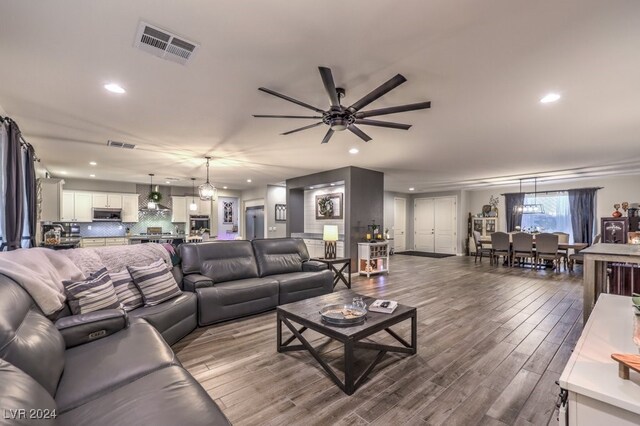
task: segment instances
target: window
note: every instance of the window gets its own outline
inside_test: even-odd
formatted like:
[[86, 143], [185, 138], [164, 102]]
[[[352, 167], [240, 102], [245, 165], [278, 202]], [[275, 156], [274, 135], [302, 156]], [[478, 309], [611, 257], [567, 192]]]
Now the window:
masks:
[[525, 194], [524, 204], [541, 204], [544, 208], [544, 214], [523, 214], [521, 227], [523, 231], [532, 232], [532, 231], [553, 233], [554, 232], [563, 232], [570, 235], [570, 242], [573, 242], [573, 234], [571, 222], [571, 214], [569, 204], [568, 192], [563, 191], [554, 193], [540, 194]]

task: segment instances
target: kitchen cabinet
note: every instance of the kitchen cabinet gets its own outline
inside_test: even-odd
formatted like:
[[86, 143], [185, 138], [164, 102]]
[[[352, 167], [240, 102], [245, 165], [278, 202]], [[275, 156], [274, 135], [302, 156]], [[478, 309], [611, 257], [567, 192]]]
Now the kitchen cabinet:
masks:
[[139, 194], [124, 194], [121, 196], [122, 200], [122, 222], [127, 223], [137, 223], [139, 220]]
[[[198, 207], [196, 211], [190, 211], [187, 206], [187, 210], [189, 215], [196, 215], [211, 216], [211, 200], [208, 201], [202, 200], [196, 197], [195, 203]], [[191, 203], [191, 199], [187, 197], [187, 204], [190, 204]]]
[[128, 241], [126, 237], [112, 237], [108, 238], [105, 238], [105, 246], [128, 245]]
[[104, 238], [82, 238], [81, 243], [81, 247], [101, 247], [106, 245], [106, 239]]
[[[172, 196], [172, 223], [186, 223], [188, 220], [188, 208], [187, 197], [179, 196]], [[189, 199], [189, 203], [192, 201]]]
[[62, 188], [64, 181], [60, 179], [40, 179], [41, 187], [41, 192], [42, 196], [41, 203], [41, 210], [40, 221], [46, 221], [57, 222], [61, 220], [62, 212], [62, 202], [63, 190]]
[[63, 191], [62, 200], [62, 214], [59, 221], [74, 222], [92, 222], [92, 194], [87, 192], [67, 191]]
[[121, 194], [95, 193], [92, 196], [92, 204], [93, 208], [123, 208], [123, 197]]

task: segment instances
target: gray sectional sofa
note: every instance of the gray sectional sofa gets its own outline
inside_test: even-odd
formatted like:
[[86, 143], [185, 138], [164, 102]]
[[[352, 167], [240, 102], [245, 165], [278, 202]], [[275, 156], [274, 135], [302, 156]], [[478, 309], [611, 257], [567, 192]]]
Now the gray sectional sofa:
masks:
[[180, 247], [182, 268], [173, 267], [174, 276], [183, 291], [182, 295], [156, 306], [138, 308], [127, 313], [117, 308], [73, 316], [67, 307], [52, 318], [45, 317], [26, 291], [10, 278], [0, 274], [0, 424], [117, 425], [228, 425], [228, 420], [196, 380], [183, 368], [170, 347], [191, 332], [195, 327], [268, 310], [278, 305], [332, 292], [333, 275], [322, 262], [311, 262], [303, 240], [282, 239], [185, 244]]
[[302, 239], [290, 238], [279, 238], [248, 241], [217, 241], [206, 243], [186, 244], [180, 245], [184, 291], [194, 291], [198, 300], [198, 322], [200, 326], [257, 313], [272, 309], [278, 305], [333, 292], [333, 274], [324, 263], [309, 260], [309, 254]]

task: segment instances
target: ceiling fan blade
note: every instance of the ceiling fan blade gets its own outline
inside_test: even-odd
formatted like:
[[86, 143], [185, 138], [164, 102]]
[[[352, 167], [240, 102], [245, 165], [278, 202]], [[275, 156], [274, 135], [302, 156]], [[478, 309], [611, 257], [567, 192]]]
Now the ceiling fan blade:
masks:
[[318, 108], [312, 106], [303, 102], [292, 98], [288, 96], [271, 90], [263, 87], [261, 87], [257, 90], [259, 90], [272, 95], [288, 101], [299, 105], [304, 107], [315, 111], [319, 113], [323, 113], [326, 112]]
[[324, 124], [323, 122], [319, 122], [310, 125], [295, 129], [294, 130], [283, 133], [280, 134], [282, 135], [286, 135], [304, 130], [308, 129]]
[[319, 69], [323, 83], [328, 94], [330, 100], [331, 106], [339, 107], [339, 100], [336, 89], [331, 69], [326, 67], [319, 67]]
[[370, 137], [354, 125], [352, 124], [348, 126], [348, 130], [349, 130], [356, 135], [362, 139], [366, 142], [373, 140]]
[[323, 144], [328, 143], [328, 142], [332, 136], [334, 132], [330, 127], [328, 131], [326, 134], [321, 143]]
[[401, 84], [407, 81], [405, 77], [400, 74], [398, 74], [392, 78], [378, 87], [349, 107], [348, 109], [353, 112], [358, 111], [364, 107], [382, 96], [397, 87]]
[[428, 101], [427, 102], [423, 102], [392, 107], [383, 108], [374, 110], [359, 112], [355, 114], [358, 119], [363, 118], [397, 113], [402, 112], [424, 109], [430, 108], [432, 102]]
[[412, 126], [405, 124], [390, 122], [364, 119], [356, 119], [354, 124], [367, 125], [376, 126], [381, 127], [397, 129], [407, 130]]
[[260, 118], [280, 118], [301, 119], [321, 119], [324, 117], [320, 116], [299, 116], [279, 115], [258, 115], [254, 114], [253, 117]]

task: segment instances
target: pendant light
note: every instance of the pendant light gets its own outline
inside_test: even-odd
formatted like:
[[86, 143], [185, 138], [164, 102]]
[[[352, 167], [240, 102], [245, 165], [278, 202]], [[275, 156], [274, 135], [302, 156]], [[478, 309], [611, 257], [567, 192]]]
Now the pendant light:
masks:
[[[519, 204], [514, 206], [513, 211], [516, 214], [545, 214], [544, 205], [537, 203], [537, 177], [534, 178], [534, 203], [532, 204], [525, 203]], [[523, 196], [523, 202], [524, 198], [522, 191], [522, 179], [520, 179], [520, 195]]]
[[190, 205], [189, 206], [189, 210], [192, 211], [197, 211], [198, 207], [198, 206], [195, 202], [195, 178], [191, 178], [192, 182], [192, 201]]
[[198, 189], [200, 199], [204, 201], [209, 201], [213, 199], [217, 196], [217, 191], [216, 187], [211, 184], [209, 180], [209, 164], [211, 157], [205, 157], [207, 161], [206, 164], [207, 171], [207, 175], [206, 182], [200, 185]]
[[[148, 202], [147, 207], [149, 209], [156, 209], [157, 207], [155, 202], [150, 198]], [[150, 178], [150, 195], [153, 191], [153, 178], [154, 174], [151, 173], [149, 174]]]

